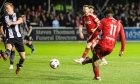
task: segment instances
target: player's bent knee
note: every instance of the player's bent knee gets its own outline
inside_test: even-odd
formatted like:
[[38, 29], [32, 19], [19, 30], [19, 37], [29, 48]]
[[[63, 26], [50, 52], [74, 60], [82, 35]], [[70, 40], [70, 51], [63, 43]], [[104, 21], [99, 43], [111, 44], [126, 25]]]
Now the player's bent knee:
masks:
[[91, 44], [87, 44], [86, 48], [90, 48], [91, 46]]
[[10, 44], [6, 44], [6, 49], [12, 50], [12, 45]]
[[33, 44], [32, 43], [32, 41], [29, 41], [29, 45]]
[[19, 52], [20, 57], [23, 59], [25, 59], [26, 58], [25, 53], [26, 52]]
[[95, 61], [94, 64], [95, 67], [98, 67], [99, 66], [98, 61]]

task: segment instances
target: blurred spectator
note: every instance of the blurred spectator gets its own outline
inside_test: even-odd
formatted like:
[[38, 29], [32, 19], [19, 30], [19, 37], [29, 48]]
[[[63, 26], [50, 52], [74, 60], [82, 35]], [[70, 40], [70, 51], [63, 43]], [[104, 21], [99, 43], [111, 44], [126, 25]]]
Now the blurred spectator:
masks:
[[65, 21], [64, 16], [61, 12], [59, 15], [60, 20], [59, 18], [60, 26], [65, 26]]
[[40, 4], [37, 8], [37, 12], [40, 13], [44, 12], [43, 11], [43, 10]]
[[[37, 25], [40, 26], [50, 26], [55, 25], [52, 23], [58, 23], [60, 24], [56, 26], [59, 26], [74, 27], [78, 27], [80, 24], [81, 16], [82, 15], [77, 13], [80, 11], [75, 12], [71, 13], [73, 12], [64, 13], [63, 11], [59, 12], [60, 11], [55, 11], [55, 8], [53, 4], [51, 4], [50, 10], [48, 10], [47, 3], [45, 2], [39, 5], [35, 5], [31, 6], [26, 4], [22, 4], [18, 6], [17, 7], [15, 11], [19, 11], [20, 14], [26, 14], [28, 20], [29, 19], [31, 22], [39, 24]], [[136, 3], [132, 2], [134, 3], [117, 4], [117, 3], [108, 4], [106, 8], [105, 7], [105, 11], [107, 9], [112, 9], [114, 12], [114, 16], [115, 14], [116, 19], [121, 19], [124, 26], [128, 27], [129, 26], [133, 27], [134, 26], [140, 26], [140, 3]], [[101, 19], [104, 14], [104, 12], [101, 12], [101, 14], [99, 13], [101, 17]], [[96, 9], [96, 7], [95, 6], [95, 10], [100, 11]], [[100, 9], [99, 7], [98, 9]], [[98, 12], [97, 13], [98, 15]]]
[[43, 8], [44, 10], [48, 10], [47, 3], [45, 1], [43, 4]]
[[56, 16], [52, 22], [52, 27], [58, 28], [59, 26], [60, 28], [60, 22], [59, 24], [58, 16]]

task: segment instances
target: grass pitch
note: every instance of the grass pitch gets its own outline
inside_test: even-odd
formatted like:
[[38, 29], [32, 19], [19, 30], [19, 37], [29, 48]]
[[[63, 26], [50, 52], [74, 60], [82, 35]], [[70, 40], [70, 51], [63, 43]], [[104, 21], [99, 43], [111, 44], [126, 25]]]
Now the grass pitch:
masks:
[[[124, 55], [120, 58], [118, 55], [120, 47], [120, 43], [117, 43], [117, 44], [113, 52], [108, 56], [106, 58], [109, 64], [104, 66], [99, 67], [101, 68], [100, 72], [101, 72], [102, 81], [95, 81], [91, 79], [93, 79], [93, 75], [92, 68], [91, 64], [85, 65], [84, 66], [73, 63], [73, 59], [78, 58], [82, 55], [82, 51], [83, 52], [85, 47], [85, 43], [83, 42], [36, 42], [34, 43], [36, 50], [35, 54], [31, 55], [30, 52], [29, 48], [26, 47], [26, 51], [27, 55], [24, 65], [21, 72], [18, 76], [15, 73], [16, 66], [15, 68], [14, 66], [14, 70], [9, 70], [9, 61], [8, 59], [5, 63], [1, 58], [0, 61], [0, 84], [140, 84], [140, 43], [127, 43], [126, 46]], [[60, 63], [60, 67], [57, 69], [51, 69], [49, 65], [49, 60], [51, 59], [54, 58], [59, 59]], [[15, 66], [18, 61], [19, 57], [17, 53], [16, 52]], [[91, 58], [91, 53], [89, 55]], [[2, 45], [0, 47], [3, 48]]]

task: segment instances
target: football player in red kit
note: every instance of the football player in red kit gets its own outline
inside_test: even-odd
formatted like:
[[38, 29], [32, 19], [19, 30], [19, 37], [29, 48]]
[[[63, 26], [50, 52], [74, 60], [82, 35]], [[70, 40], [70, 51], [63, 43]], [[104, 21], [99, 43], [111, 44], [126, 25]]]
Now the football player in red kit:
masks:
[[83, 9], [84, 14], [82, 18], [82, 23], [79, 28], [80, 38], [83, 39], [84, 37], [83, 33], [82, 32], [83, 26], [85, 26], [86, 27], [88, 36], [87, 41], [86, 47], [84, 52], [81, 58], [79, 59], [73, 60], [77, 63], [82, 64], [83, 61], [85, 60], [88, 53], [92, 45], [96, 45], [97, 41], [98, 40], [94, 40], [98, 38], [96, 37], [95, 39], [96, 34], [98, 35], [98, 31], [97, 33], [95, 33], [94, 32], [97, 28], [99, 26], [100, 22], [96, 15], [95, 14], [91, 14], [91, 11], [89, 5], [85, 5], [84, 4]]
[[108, 55], [112, 52], [116, 42], [118, 34], [120, 34], [121, 40], [121, 49], [119, 55], [120, 56], [122, 56], [124, 51], [125, 45], [125, 36], [123, 27], [121, 23], [115, 19], [113, 17], [113, 11], [111, 10], [107, 10], [106, 13], [107, 17], [102, 20], [100, 25], [98, 29], [95, 32], [103, 31], [102, 32], [101, 38], [98, 43], [95, 47], [93, 51], [93, 58], [91, 59], [87, 59], [82, 63], [84, 64], [88, 63], [92, 63], [93, 67], [93, 71], [95, 75], [94, 79], [97, 80], [101, 80], [101, 78], [99, 72], [99, 65], [98, 60], [101, 59], [107, 55]]

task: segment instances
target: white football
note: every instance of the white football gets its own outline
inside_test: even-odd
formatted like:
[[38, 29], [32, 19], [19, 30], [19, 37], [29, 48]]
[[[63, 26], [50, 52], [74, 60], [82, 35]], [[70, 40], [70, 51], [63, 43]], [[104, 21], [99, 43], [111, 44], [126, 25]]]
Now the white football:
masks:
[[54, 69], [58, 68], [60, 64], [59, 60], [57, 59], [51, 59], [50, 62], [50, 67]]

